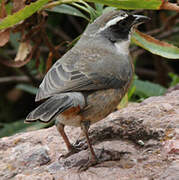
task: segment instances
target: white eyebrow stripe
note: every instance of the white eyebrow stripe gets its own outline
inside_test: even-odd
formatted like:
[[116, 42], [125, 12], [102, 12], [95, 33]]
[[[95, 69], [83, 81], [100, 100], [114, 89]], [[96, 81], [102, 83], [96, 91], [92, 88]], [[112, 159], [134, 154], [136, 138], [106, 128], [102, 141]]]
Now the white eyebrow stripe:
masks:
[[107, 22], [105, 26], [99, 29], [99, 32], [102, 31], [107, 28], [115, 24], [121, 20], [127, 17], [129, 15], [125, 14], [123, 16], [119, 16]]
[[113, 19], [106, 23], [105, 27], [108, 27], [115, 24], [119, 21], [127, 17], [129, 15], [126, 14], [122, 16], [119, 16]]

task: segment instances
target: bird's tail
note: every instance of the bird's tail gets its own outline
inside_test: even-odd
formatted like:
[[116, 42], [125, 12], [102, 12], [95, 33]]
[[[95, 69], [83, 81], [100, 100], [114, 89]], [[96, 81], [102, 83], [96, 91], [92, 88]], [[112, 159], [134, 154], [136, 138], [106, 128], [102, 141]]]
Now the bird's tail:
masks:
[[46, 123], [50, 121], [56, 116], [66, 110], [71, 107], [75, 107], [80, 106], [80, 108], [83, 108], [85, 105], [85, 101], [84, 97], [82, 93], [74, 92], [72, 93], [67, 93], [57, 94], [53, 96], [47, 100], [31, 112], [26, 118], [25, 122], [33, 122], [38, 120], [43, 122]]

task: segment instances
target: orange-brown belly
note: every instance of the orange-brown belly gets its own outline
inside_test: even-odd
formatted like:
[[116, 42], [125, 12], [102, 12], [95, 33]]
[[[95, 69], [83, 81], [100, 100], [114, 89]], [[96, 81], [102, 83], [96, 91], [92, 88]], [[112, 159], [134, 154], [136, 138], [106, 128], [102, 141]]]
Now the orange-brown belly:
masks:
[[120, 89], [107, 89], [109, 90], [104, 90], [96, 91], [90, 94], [86, 97], [87, 106], [83, 109], [80, 109], [80, 107], [74, 107], [67, 110], [60, 114], [57, 118], [57, 120], [61, 122], [62, 124], [72, 126], [80, 126], [81, 121], [90, 121], [91, 123], [92, 124], [104, 118], [109, 114], [114, 111], [116, 107], [120, 101], [124, 94], [124, 90]]

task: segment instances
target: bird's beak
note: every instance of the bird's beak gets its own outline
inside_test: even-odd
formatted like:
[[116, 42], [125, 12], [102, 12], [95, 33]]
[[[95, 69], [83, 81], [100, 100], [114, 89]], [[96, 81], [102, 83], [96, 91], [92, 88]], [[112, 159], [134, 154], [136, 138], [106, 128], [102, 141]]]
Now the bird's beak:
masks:
[[151, 18], [141, 15], [133, 15], [134, 18], [135, 16], [135, 20], [133, 21], [133, 25], [137, 25], [137, 26], [150, 20]]

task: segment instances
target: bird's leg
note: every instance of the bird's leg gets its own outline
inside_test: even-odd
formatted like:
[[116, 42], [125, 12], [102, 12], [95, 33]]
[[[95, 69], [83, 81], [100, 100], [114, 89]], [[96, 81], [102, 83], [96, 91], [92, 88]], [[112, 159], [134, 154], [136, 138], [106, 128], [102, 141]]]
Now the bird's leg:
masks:
[[61, 122], [56, 121], [56, 125], [58, 132], [61, 134], [62, 138], [63, 138], [68, 150], [68, 153], [66, 154], [61, 156], [61, 157], [66, 158], [72, 155], [73, 154], [74, 154], [80, 151], [80, 149], [75, 148], [70, 142], [64, 130], [64, 124], [60, 123]]
[[99, 162], [98, 161], [93, 148], [90, 141], [88, 134], [89, 126], [90, 126], [90, 122], [89, 121], [85, 121], [81, 123], [81, 128], [86, 138], [86, 139], [88, 146], [89, 151], [90, 149], [90, 154], [91, 156], [87, 164], [82, 165], [79, 169], [81, 171], [86, 170], [90, 167], [95, 165]]

